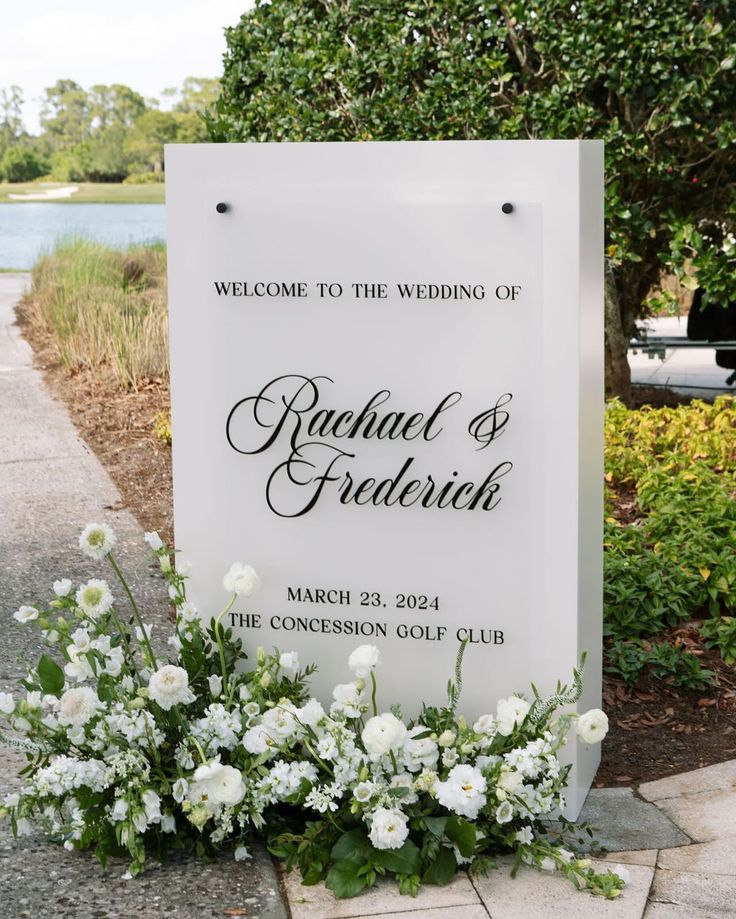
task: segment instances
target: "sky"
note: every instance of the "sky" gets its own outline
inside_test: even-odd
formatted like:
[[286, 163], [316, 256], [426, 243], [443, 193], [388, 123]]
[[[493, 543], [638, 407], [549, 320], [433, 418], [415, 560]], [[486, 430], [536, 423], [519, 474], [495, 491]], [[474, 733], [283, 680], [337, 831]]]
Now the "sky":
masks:
[[124, 83], [146, 97], [158, 98], [167, 107], [160, 95], [164, 88], [180, 85], [187, 76], [213, 77], [222, 75], [221, 59], [225, 50], [224, 27], [236, 24], [242, 13], [252, 5], [251, 0], [127, 0], [123, 3], [94, 0], [7, 0], [2, 5], [2, 50], [0, 54], [0, 89], [19, 84], [25, 97], [24, 124], [32, 134], [39, 131], [38, 117], [43, 90], [60, 79], [73, 79], [86, 89], [95, 84]]

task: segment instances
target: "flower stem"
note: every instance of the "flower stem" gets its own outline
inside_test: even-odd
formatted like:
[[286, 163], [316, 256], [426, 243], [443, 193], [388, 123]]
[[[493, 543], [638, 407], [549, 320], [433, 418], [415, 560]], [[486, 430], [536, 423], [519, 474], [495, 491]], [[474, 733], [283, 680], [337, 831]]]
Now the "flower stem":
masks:
[[372, 707], [374, 716], [378, 716], [378, 711], [376, 698], [377, 692], [377, 684], [374, 673], [375, 672], [371, 671], [372, 691], [371, 702], [372, 700]]
[[232, 607], [238, 595], [234, 593], [225, 607], [215, 620], [214, 630], [218, 647], [223, 684], [222, 691], [228, 695], [229, 700], [228, 681], [228, 677], [224, 651], [224, 634], [222, 629], [221, 620]]
[[111, 552], [107, 557], [126, 593], [129, 600], [142, 635], [142, 642], [145, 646], [149, 654], [151, 660], [151, 664], [154, 670], [158, 670], [157, 660], [145, 629], [140, 611], [124, 576]]

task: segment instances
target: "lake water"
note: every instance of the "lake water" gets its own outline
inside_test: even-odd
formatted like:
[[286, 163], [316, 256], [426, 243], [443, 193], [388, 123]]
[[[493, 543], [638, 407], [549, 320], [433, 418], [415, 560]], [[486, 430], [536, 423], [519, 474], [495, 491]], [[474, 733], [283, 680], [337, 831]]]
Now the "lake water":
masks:
[[0, 203], [0, 268], [30, 269], [41, 253], [50, 250], [56, 241], [65, 236], [85, 237], [116, 247], [125, 247], [131, 243], [165, 240], [164, 204], [118, 204], [52, 203], [40, 202], [18, 204]]

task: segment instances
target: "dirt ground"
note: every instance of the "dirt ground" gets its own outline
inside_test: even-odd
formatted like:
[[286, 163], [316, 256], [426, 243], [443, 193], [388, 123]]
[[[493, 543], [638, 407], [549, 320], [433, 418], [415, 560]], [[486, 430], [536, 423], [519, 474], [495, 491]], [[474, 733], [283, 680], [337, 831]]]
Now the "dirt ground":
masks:
[[[701, 656], [703, 665], [717, 672], [716, 686], [704, 691], [679, 690], [649, 675], [632, 688], [609, 675], [604, 675], [603, 690], [604, 708], [609, 716], [610, 731], [602, 747], [602, 763], [596, 779], [597, 786], [627, 785], [705, 766], [736, 757], [736, 674], [733, 667], [725, 666], [718, 655], [700, 646], [694, 625], [674, 630], [669, 640], [686, 643], [690, 651]], [[82, 372], [70, 375], [60, 364], [49, 341], [34, 333], [23, 321], [22, 311], [18, 317], [52, 392], [65, 403], [83, 439], [98, 456], [120, 491], [123, 501], [147, 530], [157, 530], [166, 543], [173, 544], [171, 448], [154, 433], [155, 415], [170, 408], [168, 383], [155, 379], [136, 392], [120, 392], [104, 375]], [[636, 388], [634, 404], [677, 404], [679, 398], [665, 390]], [[631, 496], [621, 495], [622, 503]]]

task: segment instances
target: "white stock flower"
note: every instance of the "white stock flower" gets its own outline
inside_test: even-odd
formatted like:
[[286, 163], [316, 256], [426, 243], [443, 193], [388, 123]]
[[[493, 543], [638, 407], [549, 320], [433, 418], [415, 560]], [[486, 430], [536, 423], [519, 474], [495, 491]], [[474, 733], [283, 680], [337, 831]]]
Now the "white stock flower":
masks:
[[332, 714], [343, 714], [348, 718], [352, 719], [361, 717], [362, 712], [362, 707], [365, 697], [364, 692], [357, 687], [356, 683], [350, 683], [346, 684], [339, 684], [333, 688], [333, 695], [334, 701], [331, 705], [330, 710]]
[[403, 753], [405, 766], [414, 773], [424, 768], [432, 768], [437, 764], [439, 755], [437, 744], [429, 736], [417, 737], [422, 734], [429, 735], [429, 730], [423, 725], [419, 724], [409, 729], [404, 745]]
[[12, 694], [4, 692], [0, 692], [0, 712], [8, 715], [13, 713], [15, 707], [15, 703]]
[[68, 596], [72, 588], [72, 583], [71, 579], [66, 578], [64, 579], [56, 580], [53, 584], [53, 590], [56, 596], [60, 598], [64, 598]]
[[163, 709], [168, 711], [175, 705], [192, 703], [196, 698], [189, 687], [187, 671], [183, 668], [168, 664], [162, 667], [151, 675], [148, 686], [149, 697]]
[[373, 812], [371, 820], [371, 827], [369, 835], [371, 842], [375, 848], [381, 850], [401, 848], [407, 837], [409, 832], [407, 824], [408, 818], [401, 811], [384, 808], [379, 808]]
[[212, 762], [199, 766], [194, 774], [196, 793], [200, 800], [206, 796], [208, 802], [230, 806], [234, 806], [242, 800], [245, 794], [245, 788], [241, 772], [233, 767], [221, 764], [217, 759]]
[[228, 593], [233, 593], [245, 597], [249, 596], [257, 590], [260, 584], [260, 579], [257, 573], [253, 567], [249, 565], [236, 562], [231, 567], [225, 575], [223, 579], [223, 586]]
[[367, 679], [373, 670], [380, 662], [380, 654], [379, 649], [375, 646], [366, 644], [358, 647], [350, 654], [348, 661], [348, 666], [357, 678], [363, 679]]
[[603, 740], [608, 731], [608, 719], [605, 713], [599, 709], [592, 709], [579, 717], [576, 724], [576, 732], [583, 742], [587, 744], [593, 744], [598, 743]]
[[403, 746], [407, 733], [405, 725], [391, 713], [385, 713], [370, 718], [362, 731], [361, 738], [367, 753], [373, 758], [378, 758], [392, 751], [397, 751]]
[[38, 619], [39, 615], [39, 611], [35, 607], [23, 605], [14, 613], [14, 619], [20, 623], [26, 623]]
[[144, 540], [154, 552], [157, 551], [163, 547], [163, 542], [156, 531], [144, 533]]
[[481, 809], [486, 804], [486, 780], [481, 771], [471, 765], [457, 765], [452, 768], [446, 781], [436, 783], [435, 790], [437, 799], [443, 806], [457, 814], [472, 819], [476, 819]]
[[279, 666], [290, 679], [293, 679], [296, 675], [299, 669], [299, 664], [298, 653], [294, 651], [282, 653], [280, 656]]
[[112, 529], [107, 524], [89, 524], [82, 532], [79, 538], [79, 545], [82, 552], [91, 559], [98, 561], [102, 560], [113, 548], [116, 542], [116, 537]]
[[502, 699], [498, 701], [497, 706], [496, 725], [498, 733], [503, 736], [507, 736], [511, 735], [516, 727], [520, 726], [523, 722], [530, 709], [530, 704], [524, 700], [516, 696], [512, 696], [506, 699]]
[[78, 606], [86, 615], [95, 620], [110, 610], [114, 602], [112, 594], [106, 582], [101, 579], [91, 579], [77, 590], [75, 599]]
[[100, 704], [96, 691], [88, 687], [77, 687], [66, 690], [60, 698], [59, 711], [59, 722], [66, 725], [83, 726], [94, 717]]

